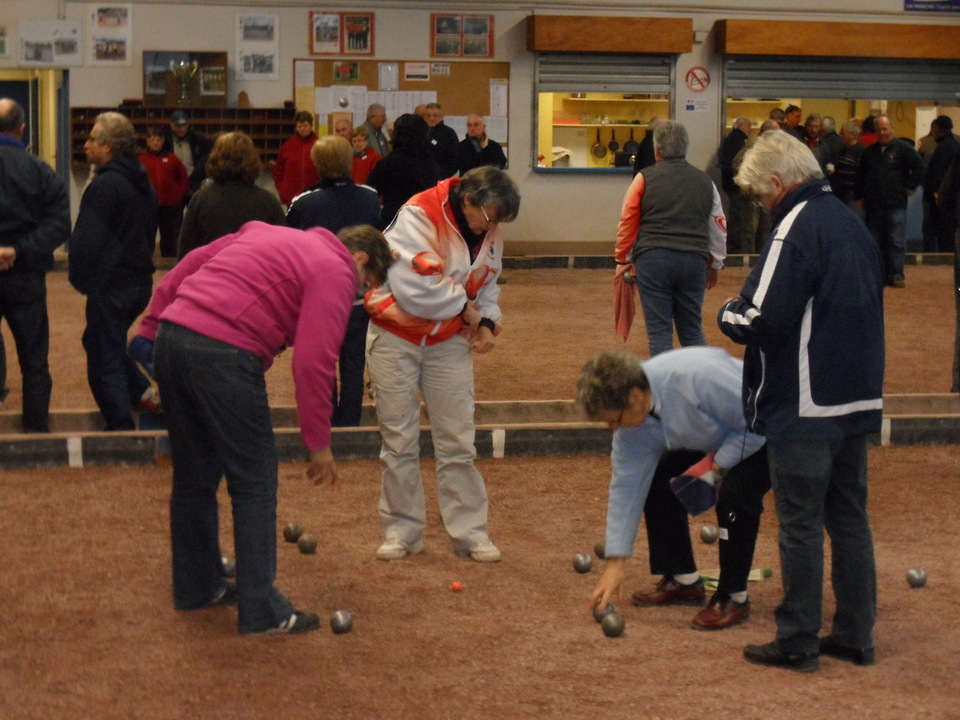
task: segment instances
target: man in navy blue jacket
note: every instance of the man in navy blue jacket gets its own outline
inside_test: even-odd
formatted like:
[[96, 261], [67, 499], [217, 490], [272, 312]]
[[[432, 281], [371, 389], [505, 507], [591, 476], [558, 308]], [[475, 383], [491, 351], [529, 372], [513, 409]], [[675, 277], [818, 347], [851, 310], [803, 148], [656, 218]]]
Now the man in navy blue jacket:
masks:
[[[785, 596], [776, 610], [777, 638], [767, 645], [746, 645], [744, 655], [750, 662], [808, 672], [818, 670], [820, 653], [865, 666], [874, 661], [873, 630], [876, 614], [876, 577], [872, 536], [867, 511], [867, 435], [880, 431], [884, 366], [883, 265], [877, 245], [861, 221], [834, 195], [810, 149], [785, 133], [766, 133], [746, 153], [735, 182], [759, 201], [774, 227], [759, 262], [748, 277], [739, 297], [725, 302], [717, 318], [721, 330], [734, 341], [745, 344], [743, 399], [748, 429], [766, 436], [773, 491], [780, 524], [780, 553]], [[824, 528], [832, 538], [832, 583], [837, 605], [830, 635], [821, 638], [824, 556]]]

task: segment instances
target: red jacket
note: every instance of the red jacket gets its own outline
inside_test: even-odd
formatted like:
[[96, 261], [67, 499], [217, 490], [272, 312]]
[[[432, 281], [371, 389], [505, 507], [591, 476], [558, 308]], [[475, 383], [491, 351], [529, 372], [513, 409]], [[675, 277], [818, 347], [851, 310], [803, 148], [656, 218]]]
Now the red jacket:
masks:
[[150, 182], [156, 194], [158, 206], [169, 207], [176, 207], [182, 204], [189, 187], [189, 178], [186, 168], [177, 156], [171, 152], [156, 154], [146, 151], [139, 154], [138, 158], [146, 170]]
[[295, 196], [319, 182], [319, 178], [310, 156], [310, 152], [318, 137], [314, 132], [305, 138], [295, 135], [286, 141], [280, 148], [272, 173], [280, 200], [283, 205], [289, 206]]
[[368, 147], [359, 156], [354, 153], [351, 177], [354, 182], [359, 185], [365, 184], [368, 177], [373, 169], [381, 159], [381, 155], [375, 150]]

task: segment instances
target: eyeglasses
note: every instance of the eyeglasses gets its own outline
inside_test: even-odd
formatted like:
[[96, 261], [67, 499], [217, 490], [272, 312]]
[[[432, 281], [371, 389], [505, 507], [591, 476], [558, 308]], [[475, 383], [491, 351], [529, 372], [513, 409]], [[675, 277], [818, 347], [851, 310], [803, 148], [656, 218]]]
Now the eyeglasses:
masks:
[[483, 216], [488, 225], [492, 225], [497, 224], [497, 220], [492, 220], [490, 219], [482, 205], [478, 205], [479, 209], [480, 209]]

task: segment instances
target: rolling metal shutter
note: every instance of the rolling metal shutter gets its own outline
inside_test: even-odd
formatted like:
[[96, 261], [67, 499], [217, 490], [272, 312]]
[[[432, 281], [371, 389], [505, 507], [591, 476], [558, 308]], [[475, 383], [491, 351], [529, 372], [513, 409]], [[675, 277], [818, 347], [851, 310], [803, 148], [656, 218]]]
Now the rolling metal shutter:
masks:
[[537, 57], [537, 92], [577, 92], [672, 93], [675, 62], [674, 56], [654, 55], [583, 55], [563, 53], [540, 53]]
[[735, 56], [724, 60], [724, 93], [726, 97], [775, 98], [779, 97], [864, 99], [929, 101], [953, 104], [960, 98], [960, 62], [939, 60], [902, 60], [859, 58], [816, 58]]

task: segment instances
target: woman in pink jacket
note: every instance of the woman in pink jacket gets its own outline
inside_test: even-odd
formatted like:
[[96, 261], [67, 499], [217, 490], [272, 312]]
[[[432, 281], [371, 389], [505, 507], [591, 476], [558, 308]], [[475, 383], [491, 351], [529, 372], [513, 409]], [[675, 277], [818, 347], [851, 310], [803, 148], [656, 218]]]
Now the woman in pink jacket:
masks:
[[[292, 360], [302, 439], [310, 454], [307, 475], [317, 484], [337, 481], [338, 473], [331, 451], [331, 402], [336, 362], [358, 286], [380, 284], [393, 258], [382, 235], [370, 226], [351, 227], [339, 238], [321, 227], [305, 231], [253, 221], [234, 233], [189, 253], [159, 284], [135, 342], [148, 346], [155, 339], [154, 362], [169, 434], [173, 464], [173, 485], [170, 505], [173, 560], [173, 594], [176, 608], [190, 610], [238, 601], [239, 631], [244, 634], [272, 632], [300, 633], [319, 628], [318, 615], [299, 611], [274, 586], [276, 562], [278, 460], [264, 375], [276, 356], [288, 347], [296, 347]], [[232, 504], [237, 585], [222, 579], [218, 524], [217, 487], [225, 474]]]

